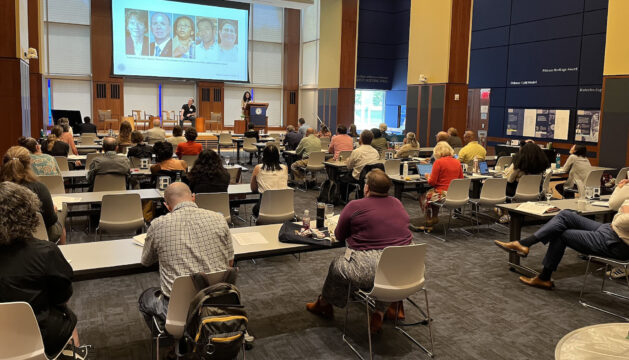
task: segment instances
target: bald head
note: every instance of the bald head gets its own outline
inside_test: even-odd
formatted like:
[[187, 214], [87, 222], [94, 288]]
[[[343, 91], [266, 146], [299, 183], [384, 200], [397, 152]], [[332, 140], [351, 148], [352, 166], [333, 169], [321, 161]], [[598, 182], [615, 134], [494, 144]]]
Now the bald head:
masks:
[[181, 182], [174, 182], [169, 185], [166, 189], [164, 195], [165, 200], [168, 207], [171, 211], [180, 203], [190, 201], [194, 202], [194, 198], [189, 187], [185, 183]]
[[153, 126], [156, 127], [160, 127], [161, 123], [159, 118], [158, 120], [157, 118], [153, 120]]
[[315, 130], [312, 128], [308, 128], [306, 132], [306, 136], [307, 136], [311, 135], [315, 133]]
[[464, 138], [463, 138], [466, 143], [475, 140], [475, 135], [473, 131], [467, 130], [469, 131], [465, 131], [464, 136]]
[[446, 141], [449, 139], [449, 135], [448, 133], [444, 131], [441, 131], [436, 134], [436, 141], [438, 142], [442, 141]]
[[112, 151], [116, 151], [117, 143], [115, 138], [111, 137], [105, 137], [104, 139], [103, 137], [102, 148], [104, 152]]

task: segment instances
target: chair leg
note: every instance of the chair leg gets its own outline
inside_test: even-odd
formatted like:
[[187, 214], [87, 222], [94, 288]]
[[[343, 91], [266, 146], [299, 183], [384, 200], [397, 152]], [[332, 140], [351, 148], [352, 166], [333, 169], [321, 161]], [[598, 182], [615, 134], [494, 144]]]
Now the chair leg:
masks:
[[[352, 289], [351, 282], [350, 282], [348, 286], [348, 290], [346, 307], [345, 318], [343, 328], [343, 332], [342, 336], [343, 342], [349, 346], [350, 348], [355, 354], [357, 356], [362, 360], [366, 360], [364, 358], [352, 344], [348, 341], [346, 330], [349, 317], [349, 309], [351, 294], [351, 287]], [[368, 325], [368, 333], [369, 331], [369, 323]], [[369, 315], [367, 318], [369, 322]]]
[[[580, 294], [579, 299], [579, 303], [585, 307], [597, 310], [610, 315], [615, 316], [624, 320], [625, 321], [629, 321], [629, 317], [626, 317], [608, 310], [590, 304], [585, 302], [583, 298], [583, 294], [590, 266], [591, 258], [588, 258], [588, 263], [586, 267], [586, 272], [584, 278], [584, 282]], [[629, 297], [610, 291], [604, 289], [606, 277], [606, 272], [610, 265], [606, 263], [603, 272], [603, 278], [600, 292], [604, 294], [609, 295], [626, 300], [629, 300]], [[625, 274], [626, 281], [629, 289], [629, 275]], [[625, 272], [627, 271], [627, 267], [625, 267]]]
[[[409, 302], [424, 316], [424, 319], [415, 323], [407, 324], [401, 324], [399, 326], [396, 318], [395, 322], [395, 329], [399, 331], [406, 337], [423, 350], [427, 354], [432, 358], [434, 355], [434, 344], [431, 325], [432, 319], [430, 318], [428, 298], [426, 289], [423, 289], [425, 297], [426, 305], [426, 312], [424, 313], [422, 309], [413, 301], [410, 298], [406, 299]], [[430, 351], [401, 327], [403, 326], [414, 326], [417, 325], [428, 325], [429, 334], [430, 342]]]

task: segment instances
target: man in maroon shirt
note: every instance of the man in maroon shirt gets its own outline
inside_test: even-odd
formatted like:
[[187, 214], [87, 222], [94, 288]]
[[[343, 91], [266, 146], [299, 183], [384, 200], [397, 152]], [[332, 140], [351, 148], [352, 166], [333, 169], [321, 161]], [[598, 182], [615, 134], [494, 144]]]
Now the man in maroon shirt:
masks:
[[[307, 304], [307, 310], [320, 316], [328, 318], [334, 317], [332, 305], [342, 308], [346, 306], [348, 287], [350, 283], [355, 287], [368, 291], [372, 288], [377, 264], [385, 247], [409, 245], [412, 241], [412, 235], [408, 228], [409, 224], [409, 217], [401, 202], [397, 199], [387, 195], [392, 183], [390, 179], [381, 169], [374, 169], [367, 174], [364, 190], [365, 198], [352, 201], [342, 210], [335, 232], [336, 239], [345, 242], [347, 246], [345, 254], [333, 260], [330, 266], [321, 294], [316, 302]], [[385, 309], [388, 317], [395, 317], [395, 303], [387, 309], [389, 304], [376, 302], [376, 311], [371, 315], [370, 327], [372, 332], [378, 332], [381, 327]], [[403, 318], [403, 309], [398, 314], [398, 318]]]

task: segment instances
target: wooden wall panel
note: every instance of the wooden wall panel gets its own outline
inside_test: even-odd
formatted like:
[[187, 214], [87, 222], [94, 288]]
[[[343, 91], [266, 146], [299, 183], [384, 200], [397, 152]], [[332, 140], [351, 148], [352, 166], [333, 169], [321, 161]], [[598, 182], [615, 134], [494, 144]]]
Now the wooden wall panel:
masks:
[[301, 22], [301, 15], [300, 10], [292, 9], [284, 9], [284, 45], [283, 54], [284, 58], [283, 63], [283, 113], [284, 125], [290, 125], [297, 126], [298, 117], [299, 91], [300, 38]]
[[[197, 117], [202, 117], [206, 120], [211, 120], [211, 113], [219, 113], [224, 115], [224, 83], [222, 82], [209, 82], [199, 81], [197, 84], [197, 91], [198, 91], [196, 99], [197, 113]], [[224, 123], [224, 116], [223, 117], [223, 121], [220, 125], [221, 130], [225, 128]]]
[[356, 58], [356, 53], [358, 5], [358, 0], [343, 0], [342, 4], [341, 43], [340, 77], [339, 86], [341, 88], [355, 88]]
[[0, 2], [0, 57], [7, 58], [16, 58], [16, 2], [12, 0], [4, 0]]
[[0, 133], [0, 155], [4, 153], [10, 146], [15, 145], [16, 139], [22, 135], [21, 80], [20, 64], [21, 60], [16, 58], [6, 58], [0, 57], [0, 94], [0, 108], [3, 112], [4, 121]]
[[[468, 85], [464, 84], [456, 84], [450, 83], [446, 85], [446, 93], [445, 110], [443, 128], [445, 130], [452, 126], [458, 129], [461, 135], [466, 128], [467, 120]], [[459, 100], [455, 100], [455, 95], [459, 94]]]
[[452, 83], [467, 84], [467, 80], [470, 33], [470, 16], [472, 8], [472, 0], [452, 0], [452, 14], [450, 38], [450, 49], [449, 66], [448, 83]]

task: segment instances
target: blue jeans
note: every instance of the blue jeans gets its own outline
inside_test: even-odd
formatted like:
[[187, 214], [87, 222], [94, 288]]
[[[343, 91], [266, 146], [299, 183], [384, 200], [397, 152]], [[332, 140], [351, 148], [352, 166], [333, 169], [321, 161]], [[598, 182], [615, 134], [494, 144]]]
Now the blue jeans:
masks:
[[549, 246], [543, 261], [544, 268], [555, 271], [563, 256], [566, 246], [586, 255], [592, 255], [622, 260], [629, 259], [629, 246], [615, 233], [610, 224], [603, 224], [579, 215], [569, 210], [563, 210], [534, 233], [536, 239], [532, 241], [523, 240], [521, 245], [530, 246], [540, 241]]
[[143, 316], [147, 325], [151, 330], [152, 333], [155, 337], [158, 333], [153, 320], [153, 316], [155, 317], [160, 328], [163, 330], [165, 325], [169, 301], [169, 298], [163, 295], [160, 288], [156, 287], [147, 288], [140, 296], [139, 301], [139, 310]]

